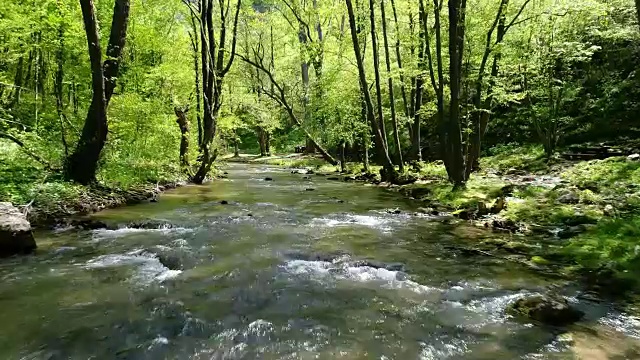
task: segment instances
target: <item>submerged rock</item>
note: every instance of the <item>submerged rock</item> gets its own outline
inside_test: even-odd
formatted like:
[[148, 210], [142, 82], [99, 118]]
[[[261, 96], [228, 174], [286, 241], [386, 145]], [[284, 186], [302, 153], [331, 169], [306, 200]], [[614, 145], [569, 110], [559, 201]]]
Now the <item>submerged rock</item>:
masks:
[[16, 208], [11, 203], [5, 202], [0, 202], [0, 257], [4, 257], [19, 254], [27, 254], [33, 252], [37, 247], [31, 229], [31, 225], [27, 220], [25, 215]]
[[93, 230], [110, 228], [107, 224], [102, 221], [94, 219], [76, 219], [78, 220], [73, 220], [69, 222], [69, 225], [74, 227], [77, 228], [88, 230]]
[[334, 181], [338, 181], [341, 179], [337, 177], [327, 177], [327, 180]]
[[350, 263], [350, 265], [354, 267], [370, 267], [376, 269], [385, 269], [390, 271], [394, 271], [405, 272], [405, 265], [401, 263], [386, 263], [378, 261], [372, 260], [361, 260]]
[[590, 228], [586, 225], [580, 224], [582, 225], [570, 226], [562, 229], [558, 232], [557, 236], [561, 239], [566, 239], [574, 237], [585, 232]]
[[173, 224], [169, 223], [165, 221], [157, 220], [144, 220], [142, 221], [136, 221], [126, 224], [126, 228], [137, 229], [165, 229], [174, 228]]
[[561, 326], [568, 325], [580, 320], [585, 313], [572, 307], [565, 298], [555, 295], [535, 295], [521, 298], [517, 300], [507, 308], [507, 312], [513, 315], [523, 316], [528, 318], [548, 325]]

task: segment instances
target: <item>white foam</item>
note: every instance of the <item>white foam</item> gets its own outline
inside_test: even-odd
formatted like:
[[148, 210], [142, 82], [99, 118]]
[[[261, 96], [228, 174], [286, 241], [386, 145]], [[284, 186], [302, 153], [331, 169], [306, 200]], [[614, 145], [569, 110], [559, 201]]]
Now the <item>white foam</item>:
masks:
[[169, 344], [169, 340], [165, 337], [159, 335], [159, 336], [152, 340], [150, 345], [147, 348], [147, 350], [151, 350], [156, 347], [158, 347]]
[[443, 359], [456, 356], [462, 355], [468, 351], [468, 347], [465, 341], [458, 339], [451, 339], [451, 342], [447, 343], [441, 343], [440, 346], [429, 345], [421, 342], [420, 344], [422, 349], [419, 355], [419, 359], [424, 360], [432, 360]]
[[640, 317], [632, 316], [623, 313], [611, 312], [597, 321], [601, 324], [610, 327], [628, 336], [636, 339], [640, 339]]
[[370, 283], [379, 284], [381, 287], [391, 289], [404, 289], [419, 293], [430, 293], [440, 290], [417, 283], [411, 280], [406, 279], [406, 275], [402, 272], [366, 266], [352, 266], [342, 263], [318, 261], [296, 260], [290, 260], [283, 266], [287, 271], [293, 274], [308, 276], [320, 280], [345, 280], [363, 283]]
[[393, 229], [388, 224], [392, 221], [380, 216], [348, 214], [339, 218], [316, 218], [312, 220], [312, 225], [321, 225], [329, 227], [350, 226], [357, 225], [380, 229], [385, 232]]
[[115, 254], [103, 255], [88, 261], [84, 266], [89, 269], [98, 269], [125, 266], [132, 266], [136, 267], [136, 272], [133, 277], [132, 281], [143, 284], [149, 284], [155, 281], [162, 282], [176, 277], [183, 272], [180, 270], [170, 270], [161, 263], [154, 254], [147, 253], [143, 250], [136, 250], [125, 254]]
[[130, 228], [124, 227], [126, 228], [115, 229], [117, 230], [101, 229], [93, 230], [93, 240], [102, 240], [106, 239], [123, 237], [129, 235], [133, 234], [146, 233], [152, 233], [169, 234], [174, 233], [178, 234], [189, 233], [194, 231], [194, 229], [178, 227], [163, 227], [155, 229]]

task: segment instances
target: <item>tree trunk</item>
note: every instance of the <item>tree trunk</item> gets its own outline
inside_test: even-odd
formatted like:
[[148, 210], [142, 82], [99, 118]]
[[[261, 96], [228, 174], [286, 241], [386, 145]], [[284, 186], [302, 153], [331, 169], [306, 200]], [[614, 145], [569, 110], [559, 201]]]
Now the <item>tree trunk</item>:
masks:
[[340, 143], [339, 152], [340, 150], [340, 161], [341, 171], [342, 173], [346, 173], [346, 168], [345, 149], [345, 142], [343, 139]]
[[393, 80], [391, 73], [391, 66], [387, 30], [386, 15], [384, 1], [386, 0], [381, 0], [381, 12], [383, 36], [385, 52], [385, 59], [388, 81], [389, 100], [390, 102], [391, 118], [393, 129], [398, 161], [400, 172], [404, 172], [404, 167], [402, 153], [402, 149], [399, 134], [396, 110]]
[[91, 66], [93, 98], [85, 122], [81, 137], [73, 153], [67, 160], [65, 166], [65, 173], [68, 178], [82, 184], [94, 182], [102, 150], [106, 142], [108, 131], [107, 117], [106, 113], [108, 104], [116, 85], [120, 60], [125, 43], [127, 26], [129, 18], [129, 0], [116, 0], [114, 7], [111, 32], [107, 52], [107, 60], [102, 65], [100, 41], [93, 0], [80, 0], [88, 43]]
[[[479, 169], [479, 158], [481, 150], [481, 145], [488, 122], [492, 95], [492, 85], [489, 86], [487, 98], [483, 100], [484, 81], [485, 71], [488, 60], [494, 46], [502, 42], [506, 31], [506, 9], [510, 0], [501, 0], [497, 13], [492, 25], [487, 32], [484, 51], [475, 85], [474, 103], [475, 109], [473, 116], [472, 133], [470, 137], [470, 148], [467, 157], [467, 176], [471, 171], [475, 171]], [[500, 51], [494, 57], [493, 65], [490, 75], [490, 82], [492, 82], [498, 73], [498, 62], [500, 58]], [[496, 28], [498, 29], [495, 43], [493, 43], [493, 33]]]
[[384, 113], [382, 103], [382, 99], [381, 82], [379, 68], [379, 58], [377, 38], [374, 0], [369, 0], [370, 30], [372, 41], [372, 46], [374, 69], [374, 73], [376, 92], [376, 102], [378, 114], [378, 122], [382, 138], [382, 142], [385, 149], [388, 153], [388, 147], [387, 136], [385, 126]]
[[355, 55], [358, 68], [359, 81], [364, 98], [367, 105], [367, 118], [372, 128], [374, 135], [376, 149], [382, 161], [384, 171], [383, 176], [383, 180], [395, 181], [398, 175], [388, 154], [382, 134], [374, 115], [373, 105], [366, 78], [366, 74], [364, 66], [364, 60], [361, 54], [356, 25], [353, 7], [351, 0], [345, 0], [347, 7], [352, 38]]
[[266, 140], [264, 128], [260, 127], [256, 127], [258, 128], [256, 129], [260, 151], [260, 156], [263, 157], [267, 156], [266, 145], [265, 138]]
[[11, 101], [8, 107], [13, 108], [19, 104], [20, 100], [21, 92], [23, 84], [23, 75], [24, 57], [20, 55], [16, 69], [16, 72], [14, 80], [14, 93], [12, 97]]
[[174, 107], [174, 111], [177, 118], [176, 122], [180, 128], [181, 134], [180, 150], [179, 154], [180, 164], [183, 171], [189, 175], [190, 175], [190, 165], [188, 156], [189, 142], [190, 135], [189, 134], [189, 121], [187, 115], [189, 109], [188, 105], [182, 108]]
[[57, 68], [55, 79], [55, 86], [56, 108], [60, 126], [61, 136], [61, 141], [64, 148], [65, 157], [68, 157], [68, 147], [65, 130], [64, 121], [65, 116], [63, 111], [64, 107], [63, 102], [63, 91], [64, 69], [65, 54], [64, 51], [65, 46], [64, 41], [64, 31], [65, 27], [63, 23], [58, 30], [58, 38], [59, 42], [56, 56]]
[[409, 118], [409, 109], [406, 91], [405, 80], [403, 72], [402, 58], [400, 48], [400, 30], [398, 20], [397, 12], [394, 0], [391, 0], [391, 4], [393, 12], [396, 33], [396, 37], [395, 50], [398, 67], [400, 71], [400, 85], [401, 93], [403, 101], [403, 106], [404, 112], [406, 117]]
[[201, 145], [203, 136], [202, 131], [201, 104], [200, 74], [199, 52], [200, 50], [199, 42], [198, 29], [196, 26], [195, 14], [191, 13], [192, 36], [190, 34], [193, 53], [194, 73], [195, 86], [196, 98], [196, 116], [198, 131], [198, 146]]
[[[217, 157], [217, 149], [212, 149], [212, 143], [216, 135], [217, 127], [217, 120], [222, 104], [222, 96], [224, 80], [232, 65], [236, 55], [237, 31], [238, 19], [241, 6], [241, 0], [237, 0], [232, 26], [230, 50], [226, 38], [230, 22], [228, 18], [231, 3], [226, 1], [226, 9], [223, 9], [224, 2], [220, 1], [219, 22], [214, 25], [213, 18], [213, 0], [202, 0], [200, 11], [201, 54], [203, 97], [203, 134], [200, 146], [200, 153], [198, 170], [191, 180], [197, 184], [203, 183], [211, 169], [213, 163]], [[219, 37], [216, 39], [214, 30], [218, 31]], [[230, 54], [225, 62], [226, 53]]]
[[635, 0], [635, 2], [636, 12], [638, 25], [640, 26], [640, 0]]
[[449, 176], [455, 187], [463, 187], [466, 181], [465, 160], [463, 156], [463, 149], [460, 118], [460, 94], [462, 79], [461, 67], [463, 55], [464, 39], [464, 26], [466, 6], [466, 0], [449, 0], [448, 4], [449, 16], [449, 50], [450, 98], [450, 108], [449, 119], [447, 128], [450, 154], [449, 158], [450, 164], [450, 171]]
[[108, 128], [106, 113], [105, 80], [101, 61], [102, 57], [99, 34], [93, 0], [80, 0], [88, 46], [91, 66], [93, 96], [81, 136], [74, 152], [67, 160], [65, 171], [68, 178], [82, 184], [89, 184], [95, 180], [100, 155], [106, 141]]

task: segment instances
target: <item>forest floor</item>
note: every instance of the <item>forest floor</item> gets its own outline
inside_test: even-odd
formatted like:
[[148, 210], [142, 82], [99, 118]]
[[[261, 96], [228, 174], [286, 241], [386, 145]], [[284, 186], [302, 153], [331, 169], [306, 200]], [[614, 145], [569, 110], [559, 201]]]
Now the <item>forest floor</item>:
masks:
[[447, 180], [445, 167], [440, 163], [418, 163], [405, 170], [403, 176], [416, 181], [406, 185], [381, 184], [376, 173], [380, 169], [373, 167], [368, 174], [363, 171], [361, 164], [348, 163], [346, 173], [340, 173], [339, 168], [325, 163], [319, 157], [294, 154], [267, 157], [245, 156], [225, 160], [267, 164], [303, 169], [345, 181], [365, 181], [400, 193], [421, 203], [420, 213], [428, 214], [449, 214], [456, 218], [471, 221], [479, 227], [513, 233], [512, 241], [493, 241], [470, 245], [480, 251], [498, 250], [516, 254], [533, 267], [548, 268], [567, 276], [578, 276], [600, 291], [616, 295], [632, 290], [636, 293], [640, 292], [640, 279], [636, 276], [640, 270], [640, 162], [635, 157], [619, 156], [603, 160], [569, 161], [556, 157], [548, 161], [539, 147], [502, 147], [481, 160], [481, 171], [473, 175], [464, 189], [454, 191]]

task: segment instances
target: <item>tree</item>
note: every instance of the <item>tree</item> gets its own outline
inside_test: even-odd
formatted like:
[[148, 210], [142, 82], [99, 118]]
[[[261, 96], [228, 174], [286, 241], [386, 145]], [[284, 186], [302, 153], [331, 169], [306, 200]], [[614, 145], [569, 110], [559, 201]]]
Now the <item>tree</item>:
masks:
[[107, 58], [102, 65], [102, 54], [100, 44], [100, 38], [93, 0], [80, 0], [87, 39], [91, 66], [93, 96], [85, 122], [81, 137], [78, 142], [74, 151], [65, 163], [65, 173], [68, 178], [82, 184], [89, 184], [95, 180], [101, 154], [107, 139], [108, 130], [107, 115], [107, 108], [115, 89], [123, 49], [125, 45], [130, 5], [129, 0], [115, 0], [111, 30], [107, 52]]
[[374, 135], [375, 148], [378, 153], [383, 165], [383, 179], [393, 181], [399, 176], [389, 156], [385, 141], [381, 129], [373, 111], [374, 107], [369, 90], [364, 64], [364, 60], [361, 53], [357, 32], [357, 28], [353, 6], [351, 0], [345, 0], [347, 8], [349, 21], [351, 30], [351, 34], [358, 71], [359, 80], [364, 99], [366, 106], [366, 114]]
[[464, 51], [466, 6], [467, 0], [448, 0], [449, 22], [449, 67], [450, 89], [450, 102], [449, 119], [446, 126], [446, 137], [443, 142], [446, 146], [447, 155], [444, 161], [448, 163], [447, 169], [449, 176], [455, 187], [459, 187], [464, 186], [467, 178], [463, 153], [462, 132], [460, 114], [460, 105], [462, 74], [462, 67]]
[[[202, 117], [203, 127], [198, 169], [192, 178], [193, 183], [201, 184], [206, 178], [217, 155], [217, 150], [211, 147], [216, 134], [216, 123], [223, 101], [222, 97], [224, 80], [234, 62], [237, 36], [238, 20], [241, 7], [241, 0], [237, 0], [233, 19], [228, 18], [231, 2], [224, 3], [224, 1], [220, 0], [218, 6], [219, 22], [214, 25], [213, 16], [214, 7], [213, 0], [199, 0], [199, 18], [201, 53], [203, 105], [203, 113]], [[227, 37], [229, 29], [231, 38], [229, 45]], [[190, 9], [195, 12], [190, 3], [186, 2]], [[218, 37], [214, 30], [218, 27]], [[230, 45], [230, 49], [226, 47]]]

